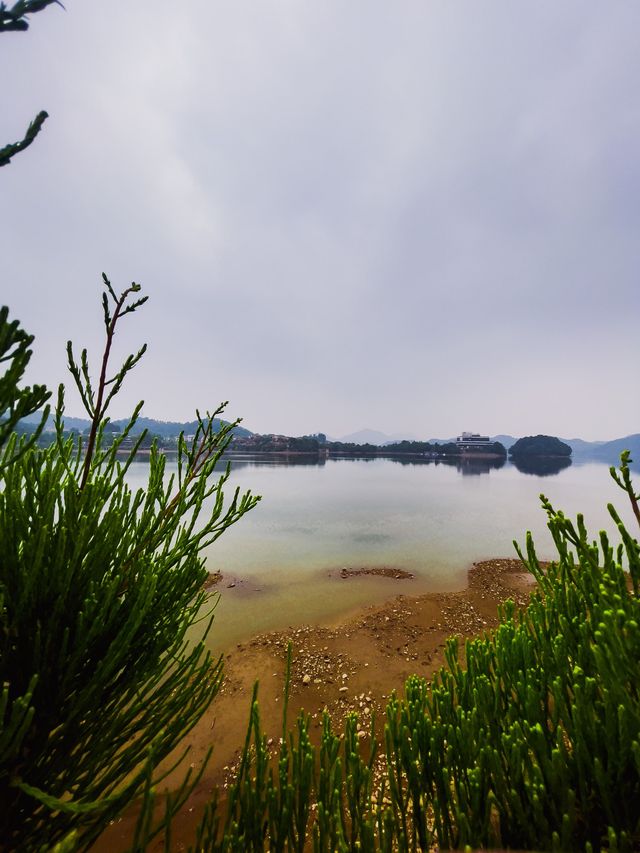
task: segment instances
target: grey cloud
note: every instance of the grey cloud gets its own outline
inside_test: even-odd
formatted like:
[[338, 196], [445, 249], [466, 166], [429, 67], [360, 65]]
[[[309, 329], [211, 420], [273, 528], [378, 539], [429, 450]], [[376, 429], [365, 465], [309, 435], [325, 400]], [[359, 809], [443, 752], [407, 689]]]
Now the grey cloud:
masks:
[[125, 330], [122, 350], [149, 339], [149, 356], [120, 403], [125, 409], [143, 395], [149, 415], [177, 419], [227, 396], [248, 427], [265, 431], [346, 433], [363, 426], [422, 435], [451, 434], [465, 427], [516, 434], [539, 430], [597, 438], [637, 431], [640, 407], [634, 388], [639, 301], [636, 283], [640, 115], [635, 89], [639, 62], [636, 46], [640, 10], [631, 4], [539, 3], [526, 8], [507, 3], [298, 3], [282, 0], [251, 5], [194, 0], [180, 9], [144, 0], [127, 9], [98, 1], [34, 15], [32, 32], [18, 38], [3, 37], [0, 72], [14, 83], [1, 128], [7, 138], [44, 105], [52, 116], [37, 144], [1, 174], [3, 299], [38, 337], [33, 373], [52, 385], [64, 376], [64, 341], [69, 337], [99, 347], [100, 320], [96, 311], [100, 270], [105, 269], [119, 286], [138, 279], [152, 296], [147, 312]]

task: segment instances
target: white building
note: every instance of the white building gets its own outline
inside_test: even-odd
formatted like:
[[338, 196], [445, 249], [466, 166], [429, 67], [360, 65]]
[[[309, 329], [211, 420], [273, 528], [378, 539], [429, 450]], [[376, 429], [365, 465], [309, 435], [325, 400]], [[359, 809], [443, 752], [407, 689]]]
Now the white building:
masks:
[[468, 432], [463, 432], [461, 435], [456, 437], [456, 445], [459, 450], [470, 450], [489, 449], [491, 444], [491, 439], [487, 436], [483, 436], [479, 434]]

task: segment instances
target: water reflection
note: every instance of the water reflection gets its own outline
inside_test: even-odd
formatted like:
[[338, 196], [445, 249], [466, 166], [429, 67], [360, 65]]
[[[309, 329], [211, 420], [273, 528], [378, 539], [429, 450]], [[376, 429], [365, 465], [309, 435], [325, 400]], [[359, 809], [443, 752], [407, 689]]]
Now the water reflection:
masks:
[[[426, 457], [406, 456], [373, 457], [369, 456], [360, 457], [344, 456], [337, 457], [315, 456], [290, 456], [279, 454], [264, 454], [254, 455], [229, 453], [216, 466], [216, 471], [224, 471], [229, 461], [235, 473], [245, 469], [268, 468], [292, 468], [296, 467], [317, 468], [325, 467], [328, 463], [371, 463], [384, 461], [408, 467], [429, 466], [441, 466], [454, 468], [464, 476], [478, 476], [502, 469], [506, 464], [506, 458], [476, 458], [472, 457], [442, 458], [435, 459]], [[513, 458], [509, 461], [520, 473], [538, 476], [551, 476], [556, 475], [573, 464], [571, 458], [559, 457]], [[176, 455], [167, 454], [169, 464], [175, 464]], [[638, 465], [631, 465], [637, 469]]]
[[414, 466], [437, 465], [443, 460], [406, 455], [399, 455], [395, 456], [388, 456], [383, 458], [395, 464], [399, 464], [403, 466]]
[[[309, 456], [291, 456], [276, 454], [268, 454], [252, 455], [231, 453], [226, 457], [236, 472], [252, 468], [286, 468], [301, 467], [314, 468], [325, 467], [328, 462], [343, 462], [372, 463], [381, 458], [369, 456], [359, 457], [345, 456], [341, 457]], [[388, 462], [408, 467], [427, 466], [442, 466], [454, 468], [464, 477], [485, 475], [504, 468], [508, 461], [503, 458], [476, 458], [469, 456], [453, 458], [433, 458], [399, 455], [383, 458]], [[511, 458], [511, 463], [520, 473], [538, 476], [553, 476], [572, 465], [571, 458], [557, 457], [538, 458]], [[226, 467], [226, 461], [220, 463], [217, 469], [222, 470]]]
[[502, 468], [506, 463], [506, 459], [502, 458], [483, 458], [463, 457], [430, 459], [432, 458], [408, 458], [400, 456], [388, 457], [389, 461], [405, 466], [419, 466], [432, 465], [436, 466], [441, 465], [456, 468], [463, 476], [487, 474], [491, 471]]
[[[553, 557], [554, 548], [539, 501], [540, 481], [520, 468], [498, 459], [446, 460], [376, 458], [370, 460], [248, 456], [237, 454], [233, 459], [226, 499], [230, 500], [235, 488], [264, 496], [261, 504], [204, 551], [209, 572], [221, 571], [225, 579], [211, 642], [218, 651], [259, 631], [285, 627], [294, 622], [332, 621], [359, 606], [383, 600], [398, 593], [387, 577], [363, 576], [348, 584], [328, 577], [328, 569], [339, 567], [390, 567], [412, 573], [411, 595], [464, 587], [470, 562], [486, 557], [513, 555], [512, 539], [525, 542], [526, 531], [531, 530], [541, 558]], [[574, 464], [564, 475], [546, 479], [544, 490], [553, 504], [571, 517], [583, 512], [589, 531], [604, 529], [615, 535], [615, 527], [605, 507], [613, 501], [625, 519], [633, 517], [603, 464]], [[126, 477], [132, 488], [147, 486], [150, 463], [142, 459], [133, 463]], [[176, 461], [167, 459], [167, 477], [177, 472]]]
[[571, 466], [572, 462], [571, 457], [532, 457], [528, 458], [518, 457], [511, 460], [516, 469], [521, 473], [543, 477], [556, 475], [565, 469]]
[[326, 465], [326, 457], [318, 455], [304, 456], [290, 456], [278, 454], [262, 454], [253, 456], [245, 454], [235, 454], [232, 452], [225, 455], [225, 459], [230, 461], [234, 470], [240, 470], [244, 468], [271, 467], [296, 467], [300, 466], [315, 467], [322, 467]]
[[362, 455], [346, 454], [342, 454], [339, 452], [330, 453], [329, 458], [334, 461], [346, 461], [369, 462], [376, 461], [379, 457], [377, 455], [367, 454]]
[[506, 460], [505, 458], [482, 458], [463, 457], [453, 460], [446, 460], [445, 464], [455, 466], [458, 471], [464, 476], [473, 476], [487, 474], [494, 470], [498, 470], [504, 467]]
[[[216, 465], [215, 471], [224, 471], [229, 461], [233, 470], [238, 472], [244, 469], [261, 468], [292, 468], [296, 467], [317, 468], [325, 467], [330, 462], [375, 463], [383, 460], [406, 467], [429, 466], [441, 466], [454, 468], [464, 476], [477, 476], [501, 469], [506, 465], [506, 458], [478, 458], [468, 457], [446, 458], [434, 458], [401, 455], [384, 457], [362, 456], [290, 456], [279, 454], [263, 454], [255, 455], [231, 453], [225, 454], [225, 458]], [[513, 459], [509, 460], [520, 473], [539, 476], [553, 476], [572, 465], [572, 458], [556, 457], [545, 458]], [[169, 464], [175, 464], [176, 455], [167, 454]], [[639, 471], [639, 466], [633, 462], [631, 467]]]

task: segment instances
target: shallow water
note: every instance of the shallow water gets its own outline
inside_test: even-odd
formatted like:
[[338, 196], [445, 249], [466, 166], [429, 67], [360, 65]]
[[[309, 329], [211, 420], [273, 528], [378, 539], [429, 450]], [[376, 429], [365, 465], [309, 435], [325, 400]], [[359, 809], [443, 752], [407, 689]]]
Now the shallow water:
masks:
[[[232, 473], [225, 492], [230, 495], [235, 487], [264, 496], [261, 503], [205, 551], [209, 572], [220, 570], [224, 576], [211, 642], [212, 649], [223, 649], [260, 631], [308, 622], [332, 622], [363, 605], [379, 602], [396, 595], [464, 588], [470, 563], [493, 556], [515, 556], [512, 539], [524, 544], [527, 530], [532, 530], [540, 558], [553, 556], [553, 547], [538, 496], [542, 492], [571, 518], [580, 510], [594, 536], [601, 527], [613, 533], [615, 528], [605, 508], [612, 501], [627, 520], [631, 518], [623, 493], [612, 483], [607, 466], [599, 463], [574, 464], [555, 474], [541, 476], [519, 471], [510, 462], [496, 469], [485, 463], [461, 466], [430, 463], [403, 464], [389, 459], [358, 460], [348, 459], [283, 464], [283, 459], [245, 458], [232, 461]], [[344, 580], [329, 575], [343, 567], [393, 567], [413, 572], [413, 581], [366, 576]], [[129, 480], [137, 487], [145, 484], [149, 463], [142, 461], [133, 464]], [[168, 460], [167, 471], [175, 470], [175, 464]]]

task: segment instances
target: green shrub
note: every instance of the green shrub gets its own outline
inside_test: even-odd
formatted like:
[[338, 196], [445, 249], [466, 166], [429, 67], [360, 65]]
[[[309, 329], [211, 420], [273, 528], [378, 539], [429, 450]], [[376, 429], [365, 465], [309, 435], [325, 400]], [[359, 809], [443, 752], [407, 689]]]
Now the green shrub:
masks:
[[[292, 733], [285, 729], [274, 760], [261, 728], [256, 688], [238, 774], [225, 800], [214, 796], [197, 831], [197, 851], [408, 851], [471, 846], [548, 850], [632, 850], [640, 847], [640, 548], [611, 505], [620, 540], [614, 547], [605, 533], [592, 542], [580, 515], [574, 524], [542, 498], [558, 556], [546, 569], [539, 563], [530, 535], [522, 558], [538, 582], [529, 604], [522, 612], [505, 603], [497, 630], [465, 643], [463, 665], [457, 639], [448, 642], [447, 663], [429, 683], [415, 675], [407, 681], [404, 699], [393, 695], [387, 704], [383, 743], [378, 743], [373, 725], [365, 747], [355, 715], [350, 715], [340, 737], [325, 714], [319, 748], [310, 743], [308, 715], [302, 712]], [[179, 442], [178, 477], [164, 480], [164, 456], [152, 448], [148, 488], [132, 493], [124, 480], [135, 450], [120, 460], [118, 452], [134, 421], [112, 441], [104, 441], [107, 406], [144, 348], [108, 380], [108, 357], [117, 322], [142, 304], [137, 284], [117, 297], [106, 278], [104, 304], [107, 338], [100, 381], [93, 389], [85, 351], [77, 362], [69, 345], [69, 365], [92, 422], [86, 446], [63, 438], [63, 391], [59, 391], [55, 445], [42, 449], [13, 434], [5, 444], [0, 461], [0, 651], [0, 844], [7, 849], [41, 850], [59, 843], [59, 851], [85, 848], [134, 796], [144, 794], [132, 850], [144, 850], [163, 821], [153, 823], [157, 766], [201, 715], [220, 685], [221, 668], [187, 632], [202, 619], [204, 567], [199, 552], [256, 503], [254, 497], [237, 493], [225, 507], [222, 490], [229, 471], [211, 485], [208, 478], [229, 442], [233, 423], [213, 432], [213, 416], [201, 420], [193, 446]], [[0, 428], [8, 432], [18, 412], [31, 411], [46, 400], [45, 388], [19, 389], [31, 341], [0, 312], [0, 353], [9, 367], [0, 383]], [[637, 521], [640, 515], [625, 453], [615, 479], [627, 494]], [[190, 779], [167, 799], [166, 822], [179, 809], [195, 781]], [[200, 628], [205, 635], [213, 618], [209, 611]], [[213, 507], [201, 520], [205, 500]]]
[[[210, 477], [231, 439], [233, 423], [213, 431], [213, 420], [222, 410], [200, 419], [194, 443], [178, 442], [178, 476], [165, 477], [165, 457], [152, 446], [147, 489], [131, 490], [126, 481], [127, 470], [143, 437], [137, 436], [133, 452], [118, 454], [142, 405], [122, 433], [105, 441], [106, 411], [126, 376], [144, 353], [144, 347], [110, 377], [109, 354], [118, 322], [145, 302], [135, 284], [117, 296], [105, 276], [103, 300], [106, 340], [99, 382], [92, 386], [86, 350], [77, 362], [68, 344], [69, 365], [92, 423], [87, 442], [63, 438], [64, 394], [60, 388], [56, 413], [56, 443], [42, 449], [13, 433], [3, 449], [0, 472], [0, 730], [0, 849], [43, 850], [64, 839], [75, 849], [87, 847], [114, 816], [153, 780], [154, 770], [196, 722], [220, 687], [222, 663], [209, 655], [203, 642], [212, 623], [214, 599], [202, 590], [207, 574], [200, 551], [256, 504], [250, 492], [225, 502], [223, 491], [230, 469], [214, 480]], [[11, 334], [18, 344], [8, 350], [2, 409], [16, 412], [42, 402], [43, 389], [19, 389], [22, 372], [14, 369], [19, 358], [23, 369], [30, 341], [0, 313], [0, 341]], [[194, 783], [187, 780], [173, 803], [177, 809]]]
[[[381, 784], [372, 781], [378, 746], [372, 729], [368, 756], [361, 755], [356, 716], [348, 717], [343, 740], [333, 734], [329, 717], [325, 715], [320, 753], [309, 744], [309, 717], [301, 714], [294, 734], [283, 733], [276, 769], [270, 767], [255, 694], [249, 729], [238, 776], [223, 810], [213, 800], [199, 829], [196, 851], [301, 850], [311, 841], [314, 851], [406, 851], [474, 847], [544, 850], [633, 850], [640, 844], [640, 603], [640, 550], [611, 505], [609, 510], [618, 528], [621, 543], [614, 549], [604, 533], [592, 543], [580, 516], [575, 525], [543, 499], [558, 558], [543, 570], [529, 535], [523, 560], [539, 582], [526, 609], [518, 613], [511, 602], [502, 607], [499, 628], [465, 644], [465, 666], [460, 663], [458, 640], [449, 640], [446, 664], [430, 684], [416, 675], [408, 679], [403, 700], [393, 695], [387, 704]], [[628, 454], [623, 454], [620, 473], [611, 472], [630, 498], [636, 517], [640, 516], [629, 474]]]

